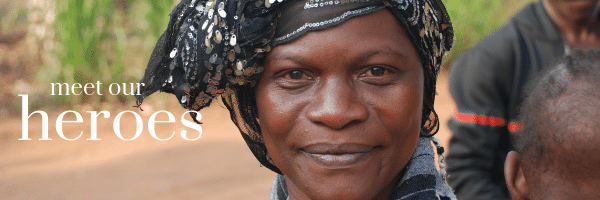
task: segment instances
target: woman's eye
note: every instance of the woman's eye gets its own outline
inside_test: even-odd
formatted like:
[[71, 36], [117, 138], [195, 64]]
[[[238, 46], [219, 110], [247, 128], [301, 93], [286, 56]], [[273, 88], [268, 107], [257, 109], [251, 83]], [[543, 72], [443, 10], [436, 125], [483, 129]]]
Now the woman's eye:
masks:
[[400, 74], [397, 69], [396, 71], [395, 69], [383, 66], [372, 66], [361, 73], [358, 78], [363, 81], [370, 84], [377, 85], [386, 85], [391, 84], [398, 80]]
[[385, 74], [386, 70], [385, 68], [381, 67], [372, 67], [372, 69], [371, 67], [367, 73], [367, 75], [374, 76], [383, 76]]
[[393, 71], [392, 71], [388, 68], [381, 66], [374, 66], [372, 67], [371, 67], [367, 70], [363, 72], [362, 77], [378, 77], [390, 75]]
[[310, 72], [307, 72], [303, 70], [293, 69], [291, 70], [285, 71], [278, 75], [275, 76], [277, 76], [275, 80], [280, 87], [288, 89], [297, 89], [302, 88], [308, 85], [312, 82], [312, 77], [310, 76]]
[[288, 72], [287, 71], [286, 76], [287, 76], [291, 79], [295, 80], [299, 80], [303, 78], [304, 76], [304, 72], [299, 70], [293, 70]]

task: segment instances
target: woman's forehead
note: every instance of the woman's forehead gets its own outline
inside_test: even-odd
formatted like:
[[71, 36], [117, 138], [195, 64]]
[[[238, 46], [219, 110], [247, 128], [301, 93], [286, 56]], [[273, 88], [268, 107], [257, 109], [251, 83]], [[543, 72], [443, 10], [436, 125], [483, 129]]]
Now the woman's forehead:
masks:
[[377, 54], [395, 54], [402, 57], [409, 56], [418, 56], [415, 49], [403, 28], [394, 16], [388, 10], [384, 9], [373, 13], [355, 17], [333, 27], [321, 30], [309, 31], [298, 38], [289, 42], [275, 47], [268, 57], [271, 59], [285, 59], [290, 57], [290, 55], [305, 55], [316, 49], [328, 48], [334, 45], [340, 50], [346, 51], [361, 57], [368, 57]]
[[354, 17], [369, 14], [380, 10], [386, 7], [385, 2], [380, 0], [354, 1], [327, 1], [302, 0], [298, 1], [289, 1], [283, 4], [275, 21], [276, 25], [275, 35], [273, 41], [275, 45], [288, 42], [297, 38], [307, 32], [317, 30], [326, 29], [337, 25]]

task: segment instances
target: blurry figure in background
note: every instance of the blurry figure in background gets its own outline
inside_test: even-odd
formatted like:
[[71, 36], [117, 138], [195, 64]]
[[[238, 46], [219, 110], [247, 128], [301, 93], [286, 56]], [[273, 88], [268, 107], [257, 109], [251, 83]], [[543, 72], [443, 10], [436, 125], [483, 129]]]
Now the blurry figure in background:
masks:
[[569, 53], [571, 48], [582, 48], [586, 49], [600, 47], [600, 25], [598, 14], [598, 0], [575, 1], [559, 0], [541, 0], [526, 6], [520, 11], [503, 27], [483, 40], [474, 47], [464, 52], [452, 65], [449, 81], [450, 91], [458, 107], [449, 123], [449, 128], [453, 131], [447, 161], [450, 186], [455, 189], [457, 197], [461, 199], [511, 199], [504, 180], [503, 165], [507, 154], [511, 148], [509, 133], [518, 129], [517, 118], [517, 107], [521, 104], [523, 86], [553, 60]]
[[594, 51], [573, 51], [571, 56], [567, 56], [557, 64], [542, 72], [540, 77], [526, 85], [526, 97], [521, 107], [519, 120], [524, 128], [516, 133], [512, 134], [516, 152], [512, 151], [508, 154], [505, 165], [505, 172], [506, 182], [513, 199], [517, 200], [526, 199], [600, 199], [600, 171], [596, 169], [600, 163], [600, 154], [596, 153], [600, 150], [600, 50]]

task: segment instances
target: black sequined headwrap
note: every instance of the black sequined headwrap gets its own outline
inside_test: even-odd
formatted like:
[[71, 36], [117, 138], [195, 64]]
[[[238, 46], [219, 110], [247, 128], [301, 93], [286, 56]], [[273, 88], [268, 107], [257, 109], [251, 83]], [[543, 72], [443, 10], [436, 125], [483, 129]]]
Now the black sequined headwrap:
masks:
[[389, 9], [405, 29], [419, 54], [424, 69], [425, 83], [423, 116], [422, 124], [427, 133], [437, 133], [438, 120], [433, 108], [437, 75], [442, 62], [442, 56], [452, 47], [454, 40], [452, 25], [441, 0], [265, 0], [183, 0], [172, 11], [168, 27], [158, 41], [149, 61], [145, 74], [140, 83], [144, 84], [137, 99], [137, 106], [141, 105], [144, 98], [158, 90], [174, 94], [184, 108], [197, 111], [208, 106], [213, 99], [221, 96], [230, 112], [233, 122], [237, 125], [249, 147], [260, 163], [277, 173], [281, 173], [271, 160], [264, 144], [258, 120], [254, 88], [262, 71], [261, 62], [274, 46], [296, 39], [307, 31], [323, 29], [334, 26], [352, 17], [371, 13], [384, 8]]

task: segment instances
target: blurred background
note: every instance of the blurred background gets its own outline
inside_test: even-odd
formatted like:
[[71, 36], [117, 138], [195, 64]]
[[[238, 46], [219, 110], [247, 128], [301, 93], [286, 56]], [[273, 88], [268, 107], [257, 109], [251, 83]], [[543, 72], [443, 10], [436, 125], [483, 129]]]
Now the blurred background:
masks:
[[[178, 135], [167, 141], [159, 141], [151, 137], [146, 127], [140, 137], [132, 141], [118, 139], [113, 130], [113, 120], [120, 111], [131, 110], [140, 114], [145, 123], [155, 111], [166, 110], [174, 114], [177, 123], [156, 126], [158, 136], [164, 138], [185, 128], [178, 119], [186, 111], [179, 106], [173, 95], [155, 94], [145, 100], [142, 111], [133, 107], [136, 98], [125, 95], [50, 95], [51, 83], [103, 83], [106, 89], [110, 83], [136, 83], [141, 78], [154, 45], [168, 24], [168, 14], [178, 1], [160, 0], [0, 0], [0, 87], [0, 199], [268, 199], [271, 182], [275, 174], [259, 164], [245, 145], [222, 102], [218, 101], [202, 112], [203, 134], [197, 141], [185, 141]], [[452, 20], [456, 36], [455, 46], [448, 54], [438, 82], [438, 96], [436, 100], [436, 110], [440, 116], [441, 127], [437, 135], [446, 147], [450, 135], [446, 123], [455, 107], [447, 88], [447, 68], [453, 59], [503, 24], [517, 11], [532, 0], [443, 0]], [[48, 114], [48, 130], [50, 141], [41, 141], [43, 119], [37, 113], [28, 120], [30, 141], [20, 141], [22, 120], [22, 98], [17, 94], [29, 94], [29, 113], [40, 109]], [[83, 136], [76, 141], [67, 141], [57, 136], [55, 122], [60, 113], [69, 110], [78, 111], [83, 117], [83, 123], [64, 125], [66, 137], [75, 138], [83, 130]], [[108, 110], [111, 114], [108, 119], [99, 118], [97, 128], [99, 141], [87, 141], [92, 127], [88, 111]], [[120, 128], [124, 138], [133, 138], [136, 127], [126, 122], [136, 121], [133, 115], [124, 115]]]

